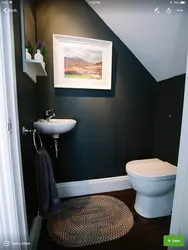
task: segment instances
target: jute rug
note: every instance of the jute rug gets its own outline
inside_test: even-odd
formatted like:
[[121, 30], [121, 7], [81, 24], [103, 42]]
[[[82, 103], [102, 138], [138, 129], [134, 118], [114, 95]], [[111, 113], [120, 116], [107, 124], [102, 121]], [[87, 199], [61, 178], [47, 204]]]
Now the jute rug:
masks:
[[133, 215], [127, 206], [121, 201], [115, 198], [110, 196], [97, 195], [95, 196], [90, 196], [78, 198], [71, 199], [63, 203], [63, 209], [59, 214], [52, 217], [48, 219], [47, 224], [47, 228], [50, 235], [54, 241], [61, 245], [69, 247], [79, 247], [91, 245], [104, 242], [113, 240], [123, 236], [129, 232], [132, 227], [134, 223]]

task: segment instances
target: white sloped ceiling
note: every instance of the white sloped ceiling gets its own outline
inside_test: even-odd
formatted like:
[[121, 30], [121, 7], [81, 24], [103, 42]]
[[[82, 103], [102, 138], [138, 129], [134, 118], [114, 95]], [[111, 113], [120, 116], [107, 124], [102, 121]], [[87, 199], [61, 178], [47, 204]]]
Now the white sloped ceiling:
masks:
[[[125, 0], [113, 0], [87, 1], [86, 1], [106, 24], [122, 41], [126, 45], [145, 67], [157, 81], [160, 81], [178, 75], [185, 73], [186, 69], [186, 64], [188, 41], [188, 14], [184, 8], [184, 12], [178, 12], [177, 9], [183, 6], [173, 6], [163, 4], [160, 5], [153, 2], [153, 3], [142, 5], [129, 3]], [[166, 14], [166, 8], [170, 6], [172, 10], [172, 14]], [[154, 8], [159, 7], [160, 14], [154, 14]]]

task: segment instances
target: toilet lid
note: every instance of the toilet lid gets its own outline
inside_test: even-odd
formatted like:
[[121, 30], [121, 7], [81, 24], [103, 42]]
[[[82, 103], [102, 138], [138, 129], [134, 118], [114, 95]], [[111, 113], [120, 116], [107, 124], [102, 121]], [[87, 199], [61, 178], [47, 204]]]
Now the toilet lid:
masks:
[[166, 180], [171, 179], [175, 179], [176, 174], [177, 172], [177, 168], [173, 165], [167, 162], [162, 161], [156, 158], [152, 159], [149, 159], [132, 161], [127, 163], [126, 166], [126, 170], [128, 174], [136, 177], [152, 181]]

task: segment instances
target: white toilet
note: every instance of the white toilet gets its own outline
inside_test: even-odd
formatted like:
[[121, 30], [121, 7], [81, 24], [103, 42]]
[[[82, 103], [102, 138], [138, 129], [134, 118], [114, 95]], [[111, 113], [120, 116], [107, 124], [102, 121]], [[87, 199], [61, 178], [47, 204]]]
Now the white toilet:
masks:
[[126, 171], [128, 175], [129, 180], [132, 187], [136, 192], [136, 199], [134, 207], [138, 214], [146, 218], [154, 218], [166, 216], [171, 214], [173, 202], [175, 182], [176, 178], [177, 168], [173, 165], [167, 162], [162, 161], [156, 158], [151, 159], [139, 160], [130, 161], [126, 165]]

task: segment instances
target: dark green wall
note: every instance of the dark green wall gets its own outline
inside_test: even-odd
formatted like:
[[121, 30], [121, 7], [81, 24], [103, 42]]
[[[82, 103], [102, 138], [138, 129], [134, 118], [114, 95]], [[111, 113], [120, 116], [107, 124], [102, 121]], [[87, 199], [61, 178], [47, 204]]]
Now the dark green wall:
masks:
[[36, 29], [35, 12], [36, 14], [35, 7], [35, 0], [23, 0], [23, 4], [24, 24], [24, 32], [25, 44], [29, 44], [28, 43], [29, 40], [32, 45], [33, 47], [36, 43]]
[[183, 105], [184, 92], [185, 80], [185, 75], [180, 75], [160, 82], [157, 86], [157, 93], [156, 116], [155, 122], [154, 145], [154, 156], [171, 163], [177, 165], [180, 138], [181, 126], [182, 115]]
[[[154, 109], [155, 96], [154, 91], [157, 83], [132, 53], [110, 29], [89, 6], [84, 0], [76, 1], [42, 0], [38, 1], [36, 17], [37, 21], [37, 38], [43, 40], [46, 44], [48, 52], [46, 59], [46, 63], [48, 76], [39, 79], [38, 88], [38, 106], [44, 110], [50, 108], [54, 108], [58, 118], [73, 118], [77, 120], [77, 124], [74, 130], [61, 136], [60, 141], [60, 149], [59, 158], [55, 169], [56, 181], [59, 182], [118, 176], [125, 174], [125, 164], [129, 161], [135, 159], [152, 157]], [[112, 89], [111, 91], [63, 89], [54, 89], [53, 84], [53, 60], [52, 35], [57, 34], [76, 36], [113, 41], [113, 66]], [[44, 114], [41, 112], [40, 117]]]

